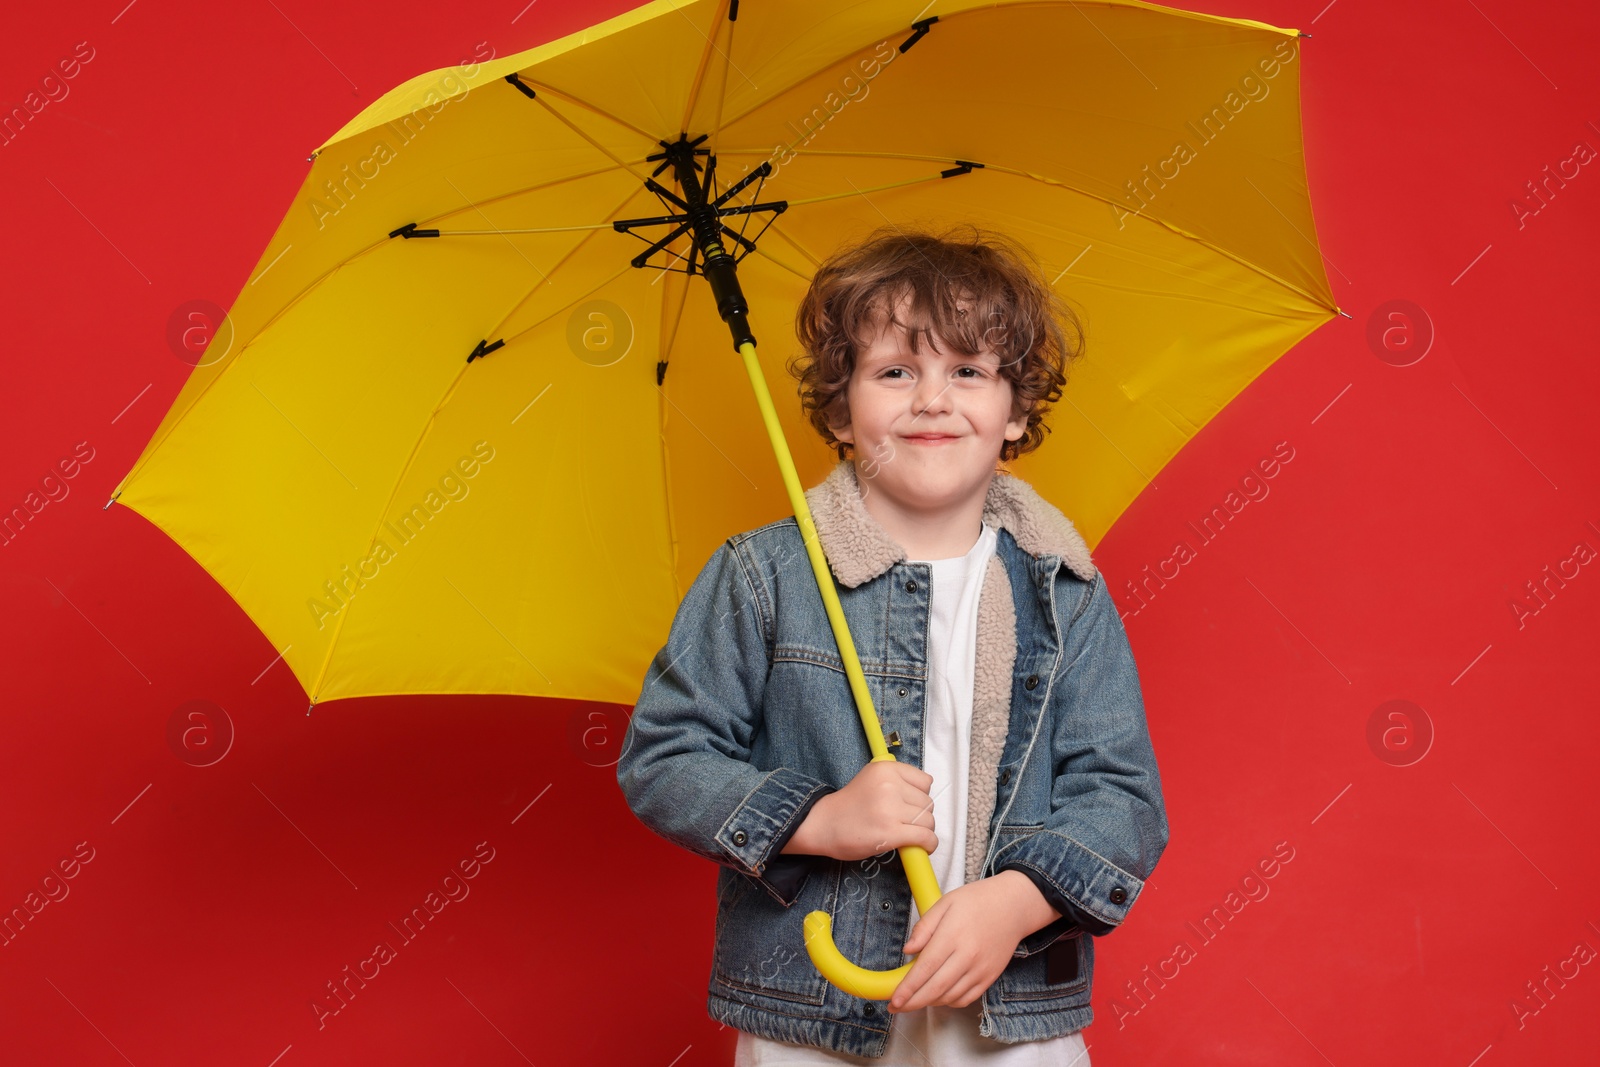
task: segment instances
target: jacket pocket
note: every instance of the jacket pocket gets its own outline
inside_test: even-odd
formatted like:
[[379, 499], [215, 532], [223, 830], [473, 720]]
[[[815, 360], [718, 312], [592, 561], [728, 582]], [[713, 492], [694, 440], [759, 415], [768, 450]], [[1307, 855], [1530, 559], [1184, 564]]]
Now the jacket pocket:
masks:
[[1025, 957], [1013, 959], [996, 983], [999, 1001], [1027, 1006], [1025, 1010], [1042, 1011], [1081, 1006], [1088, 1003], [1093, 957], [1092, 939], [1079, 928], [1073, 932], [1065, 933], [1043, 950]]
[[794, 903], [786, 907], [760, 888], [753, 879], [728, 866], [720, 869], [718, 882], [719, 898], [713, 964], [713, 982], [716, 987], [813, 1005], [823, 1004], [829, 985], [815, 968], [806, 950], [803, 923], [806, 915], [821, 908], [835, 916], [835, 936], [840, 936], [842, 900], [839, 893], [842, 864], [829, 858], [816, 858], [816, 866], [806, 878]]

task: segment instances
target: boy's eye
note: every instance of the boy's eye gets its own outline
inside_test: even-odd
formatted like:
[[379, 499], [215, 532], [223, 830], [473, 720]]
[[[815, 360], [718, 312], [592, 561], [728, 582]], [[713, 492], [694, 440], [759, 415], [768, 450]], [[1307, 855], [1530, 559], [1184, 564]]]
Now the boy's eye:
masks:
[[[957, 368], [958, 371], [969, 370], [974, 374], [966, 376], [970, 379], [974, 377], [982, 377], [982, 371], [977, 365], [971, 364], [965, 364]], [[898, 367], [893, 367], [883, 372], [882, 376], [887, 378], [899, 372], [904, 370], [904, 368]]]

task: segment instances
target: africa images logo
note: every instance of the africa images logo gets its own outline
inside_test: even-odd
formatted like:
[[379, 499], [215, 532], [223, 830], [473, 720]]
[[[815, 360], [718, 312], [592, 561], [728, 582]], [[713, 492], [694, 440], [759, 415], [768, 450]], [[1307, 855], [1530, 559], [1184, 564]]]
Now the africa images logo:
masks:
[[322, 583], [327, 600], [315, 596], [307, 599], [307, 605], [320, 630], [324, 628], [327, 619], [338, 615], [361, 590], [381, 573], [381, 567], [398, 558], [398, 549], [413, 542], [428, 524], [452, 501], [463, 501], [471, 490], [467, 480], [476, 476], [495, 456], [495, 449], [486, 441], [475, 442], [472, 454], [462, 457], [438, 479], [438, 488], [430, 488], [421, 502], [398, 514], [395, 520], [383, 522], [383, 528], [395, 541], [397, 547], [391, 547], [381, 530], [374, 538], [367, 554], [353, 569], [346, 563], [336, 577]]

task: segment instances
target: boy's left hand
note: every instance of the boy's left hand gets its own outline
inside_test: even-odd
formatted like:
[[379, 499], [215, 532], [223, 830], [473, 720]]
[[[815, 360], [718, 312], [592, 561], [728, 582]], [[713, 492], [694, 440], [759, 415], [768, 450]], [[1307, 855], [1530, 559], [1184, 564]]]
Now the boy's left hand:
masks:
[[916, 923], [903, 951], [918, 957], [889, 1002], [890, 1013], [913, 1011], [935, 1003], [963, 1008], [978, 998], [1003, 972], [1021, 940], [1059, 916], [1025, 875], [1015, 871], [1007, 871], [963, 885], [942, 896]]

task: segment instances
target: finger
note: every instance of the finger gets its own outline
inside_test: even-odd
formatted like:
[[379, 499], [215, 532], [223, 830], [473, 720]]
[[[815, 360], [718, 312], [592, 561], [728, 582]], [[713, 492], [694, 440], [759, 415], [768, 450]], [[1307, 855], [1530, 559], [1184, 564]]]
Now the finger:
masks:
[[[954, 953], [942, 946], [936, 946], [924, 952], [918, 959], [918, 965], [928, 962], [935, 965], [919, 986], [901, 1001], [897, 1009], [891, 1000], [891, 1009], [903, 1012], [916, 1011], [931, 1004], [942, 1003], [944, 995], [950, 986], [962, 977], [965, 968], [954, 960]], [[897, 990], [895, 997], [899, 998], [902, 994]]]
[[941, 906], [943, 898], [929, 910], [926, 915], [921, 916], [914, 925], [910, 936], [904, 946], [904, 951], [908, 954], [915, 954], [923, 948], [941, 923], [946, 910]]
[[902, 840], [905, 845], [914, 845], [921, 848], [927, 852], [932, 853], [938, 844], [938, 836], [932, 829], [921, 825], [907, 823], [900, 826]]
[[[945, 971], [940, 978], [941, 971], [955, 948], [943, 938], [935, 938], [938, 924], [930, 924], [922, 939], [916, 962], [891, 999], [891, 1009], [898, 1011], [916, 1010], [931, 1002], [952, 979], [961, 977], [958, 972]], [[938, 989], [931, 985], [937, 980]]]
[[919, 957], [912, 965], [905, 978], [901, 981], [892, 994], [887, 1009], [892, 1013], [905, 1010], [904, 1005], [922, 984], [931, 965]]
[[929, 791], [934, 780], [931, 774], [921, 769], [907, 764], [901, 763], [896, 765], [901, 769], [901, 778], [920, 791], [925, 793]]
[[898, 797], [905, 806], [920, 811], [924, 810], [932, 811], [933, 805], [931, 796], [928, 792], [918, 789], [907, 783], [901, 783]]
[[[942, 960], [942, 956], [932, 956], [923, 951], [913, 963], [911, 969], [897, 987], [890, 1000], [890, 1011], [910, 1010], [904, 1007], [934, 972]], [[913, 932], [913, 937], [907, 941], [908, 946], [920, 938], [922, 942], [917, 951], [921, 950], [938, 924], [932, 908], [929, 914], [921, 918]], [[909, 946], [906, 951], [911, 954]]]
[[961, 979], [954, 983], [943, 999], [943, 1003], [957, 1007], [965, 1007], [978, 998], [987, 987], [992, 983], [992, 979], [985, 981], [983, 975], [969, 970]]
[[919, 813], [915, 811], [901, 811], [901, 826], [913, 832], [932, 833], [939, 833], [939, 827], [934, 823], [932, 814]]
[[931, 829], [936, 829], [936, 817], [933, 804], [930, 798], [920, 794], [916, 794], [907, 797], [904, 812], [905, 821], [927, 826]]
[[951, 1006], [962, 1008], [969, 1006], [977, 997], [979, 992], [976, 986], [963, 986], [946, 994], [945, 1003]]

